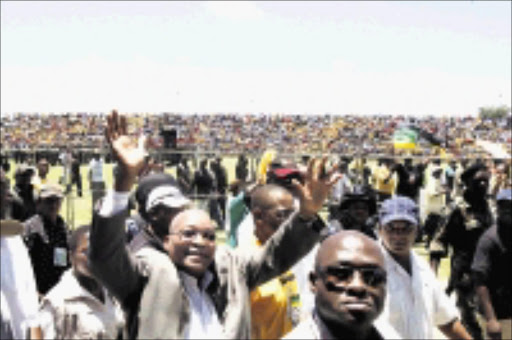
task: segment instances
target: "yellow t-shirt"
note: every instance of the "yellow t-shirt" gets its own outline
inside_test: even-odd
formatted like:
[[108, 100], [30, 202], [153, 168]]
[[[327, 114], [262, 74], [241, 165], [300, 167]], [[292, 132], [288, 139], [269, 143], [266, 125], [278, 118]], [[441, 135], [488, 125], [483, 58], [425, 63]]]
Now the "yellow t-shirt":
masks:
[[374, 188], [377, 192], [384, 193], [392, 195], [394, 193], [396, 181], [396, 174], [393, 174], [389, 180], [389, 181], [385, 182], [385, 179], [390, 175], [390, 169], [383, 165], [374, 169], [373, 178], [374, 176]]
[[[298, 324], [300, 316], [300, 301], [296, 279], [294, 275], [290, 270], [281, 275], [259, 286], [252, 291], [250, 295], [251, 303], [251, 339], [280, 339]], [[259, 242], [256, 241], [259, 247]]]
[[32, 176], [32, 184], [37, 194], [39, 194], [40, 190], [42, 186], [48, 184], [48, 178], [43, 179], [38, 176], [34, 176], [33, 178]]

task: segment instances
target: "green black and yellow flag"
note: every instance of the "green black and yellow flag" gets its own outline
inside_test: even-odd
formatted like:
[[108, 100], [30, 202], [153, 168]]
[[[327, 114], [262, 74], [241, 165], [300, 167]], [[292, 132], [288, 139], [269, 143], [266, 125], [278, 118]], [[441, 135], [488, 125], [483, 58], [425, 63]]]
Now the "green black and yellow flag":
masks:
[[416, 144], [418, 139], [418, 132], [415, 130], [408, 127], [403, 127], [395, 130], [393, 137], [394, 149], [412, 149], [416, 148]]

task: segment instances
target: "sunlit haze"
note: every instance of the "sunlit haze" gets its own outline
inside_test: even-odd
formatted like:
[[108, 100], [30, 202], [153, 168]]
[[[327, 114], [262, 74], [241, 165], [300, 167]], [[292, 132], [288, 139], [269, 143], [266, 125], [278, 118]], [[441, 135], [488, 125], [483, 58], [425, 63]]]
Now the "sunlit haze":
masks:
[[126, 112], [159, 112], [208, 113], [223, 112], [254, 113], [346, 114], [475, 115], [482, 106], [511, 105], [511, 1], [401, 2], [187, 2], [102, 2], [55, 2], [1, 1], [1, 112], [106, 112], [113, 108]]

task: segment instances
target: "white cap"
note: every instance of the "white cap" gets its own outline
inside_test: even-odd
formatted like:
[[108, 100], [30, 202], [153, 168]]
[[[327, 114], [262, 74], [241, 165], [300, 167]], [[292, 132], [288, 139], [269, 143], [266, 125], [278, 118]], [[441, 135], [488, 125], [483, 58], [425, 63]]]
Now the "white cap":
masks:
[[185, 197], [177, 187], [168, 185], [160, 186], [155, 188], [149, 193], [148, 198], [146, 202], [146, 211], [148, 211], [154, 207], [158, 205], [163, 205], [172, 208], [181, 208], [191, 203], [189, 199]]

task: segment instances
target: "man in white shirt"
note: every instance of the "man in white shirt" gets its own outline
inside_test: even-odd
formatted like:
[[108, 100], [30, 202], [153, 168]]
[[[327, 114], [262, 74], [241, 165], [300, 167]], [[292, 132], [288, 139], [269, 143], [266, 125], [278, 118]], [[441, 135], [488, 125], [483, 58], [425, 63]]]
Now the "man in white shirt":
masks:
[[8, 185], [4, 171], [0, 169], [0, 249], [0, 274], [1, 282], [0, 286], [1, 304], [1, 332], [2, 339], [6, 338], [25, 339], [30, 332], [31, 337], [35, 338], [40, 335], [40, 328], [38, 327], [37, 316], [38, 299], [36, 285], [32, 266], [27, 249], [20, 235], [23, 233], [23, 225], [18, 221], [7, 219], [9, 215]]
[[309, 276], [311, 289], [315, 296], [315, 303], [312, 315], [301, 322], [296, 328], [286, 335], [284, 339], [399, 339], [400, 337], [386, 321], [376, 319], [382, 311], [386, 295], [386, 275], [383, 254], [377, 243], [372, 239], [358, 231], [350, 230], [343, 230], [328, 236], [321, 243], [315, 260], [315, 264]]
[[461, 323], [455, 305], [451, 302], [438, 282], [428, 264], [411, 250], [415, 241], [418, 225], [418, 208], [415, 202], [409, 198], [402, 196], [395, 196], [384, 201], [379, 212], [380, 225], [379, 230], [380, 243], [383, 250], [387, 274], [387, 285], [388, 297], [382, 314], [380, 318], [390, 323], [403, 339], [434, 339], [434, 327], [438, 327], [445, 336], [450, 339], [472, 339], [469, 334]]
[[93, 210], [97, 201], [97, 200], [104, 196], [105, 192], [105, 183], [103, 177], [103, 161], [99, 154], [95, 154], [89, 163], [89, 174], [90, 188], [92, 192], [92, 204]]

